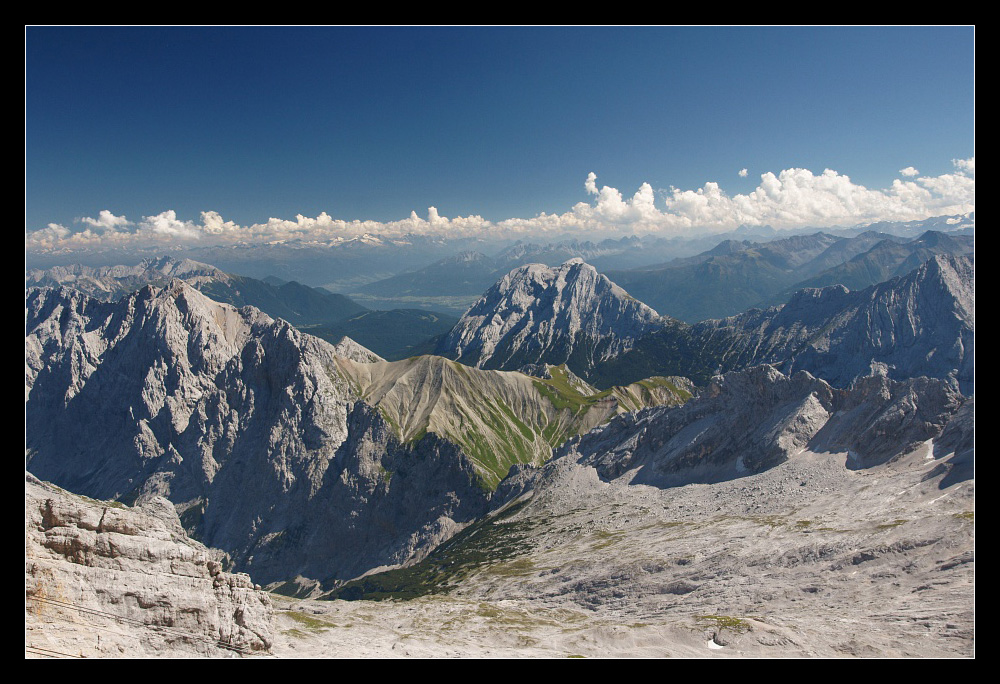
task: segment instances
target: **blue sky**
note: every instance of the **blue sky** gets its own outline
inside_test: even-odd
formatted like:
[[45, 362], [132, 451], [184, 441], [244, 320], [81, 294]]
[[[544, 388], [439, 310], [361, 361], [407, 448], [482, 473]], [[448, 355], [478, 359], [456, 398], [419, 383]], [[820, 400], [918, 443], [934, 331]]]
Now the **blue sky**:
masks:
[[[580, 201], [600, 208], [602, 185], [620, 188], [626, 200], [647, 183], [656, 204], [671, 196], [671, 187], [691, 192], [715, 182], [729, 198], [756, 190], [764, 173], [792, 169], [833, 170], [870, 189], [888, 188], [907, 166], [932, 179], [956, 171], [953, 161], [974, 158], [974, 28], [880, 28], [27, 28], [25, 42], [25, 131], [26, 233], [53, 223], [78, 232], [103, 210], [126, 226], [172, 209], [177, 221], [199, 221], [208, 210], [239, 226], [325, 213], [336, 219], [392, 223], [435, 206], [442, 217], [480, 216], [491, 222], [567, 212]], [[590, 172], [598, 176], [593, 192], [583, 186]]]

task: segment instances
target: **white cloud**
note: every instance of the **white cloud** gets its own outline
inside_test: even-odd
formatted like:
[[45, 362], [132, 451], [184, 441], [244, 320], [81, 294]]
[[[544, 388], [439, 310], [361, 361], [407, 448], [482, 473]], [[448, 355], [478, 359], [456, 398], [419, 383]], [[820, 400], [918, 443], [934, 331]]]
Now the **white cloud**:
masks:
[[566, 212], [492, 222], [476, 215], [448, 219], [431, 206], [423, 219], [415, 211], [401, 221], [385, 222], [336, 219], [324, 212], [314, 218], [298, 215], [293, 219], [270, 218], [266, 222], [243, 226], [224, 219], [217, 211], [202, 211], [199, 223], [178, 218], [174, 209], [150, 216], [135, 224], [104, 209], [96, 219], [80, 219], [89, 227], [76, 233], [57, 223], [25, 234], [26, 249], [48, 250], [81, 247], [153, 247], [195, 241], [201, 244], [258, 244], [291, 241], [326, 245], [368, 234], [391, 236], [426, 234], [446, 236], [511, 235], [553, 232], [642, 234], [655, 233], [670, 235], [725, 231], [744, 225], [770, 225], [778, 229], [809, 226], [819, 228], [887, 220], [917, 220], [940, 215], [964, 214], [975, 209], [974, 157], [953, 162], [955, 172], [934, 177], [904, 174], [908, 179], [895, 179], [887, 189], [870, 189], [855, 183], [848, 176], [826, 168], [820, 175], [799, 167], [761, 174], [759, 186], [747, 194], [728, 195], [715, 181], [693, 190], [671, 187], [666, 198], [658, 201], [651, 185], [644, 182], [630, 198], [612, 186], [597, 186], [597, 174], [588, 173], [583, 186], [591, 201], [578, 203]]
[[46, 232], [53, 237], [62, 238], [70, 234], [71, 231], [67, 228], [59, 224], [53, 223], [49, 223], [46, 228], [38, 232]]
[[748, 177], [748, 169], [746, 168], [742, 168], [738, 173], [739, 177], [744, 178]]
[[956, 167], [957, 171], [973, 178], [975, 177], [975, 159], [974, 156], [966, 160], [956, 159], [952, 160], [953, 165]]
[[115, 216], [110, 210], [101, 210], [97, 219], [86, 217], [79, 219], [80, 222], [99, 229], [103, 231], [114, 231], [119, 228], [123, 228], [129, 225], [129, 222], [125, 216]]
[[64, 226], [54, 223], [49, 223], [46, 227], [30, 234], [31, 237], [41, 246], [51, 248], [63, 241], [73, 233]]
[[167, 210], [155, 216], [147, 216], [139, 226], [139, 233], [146, 233], [169, 238], [192, 239], [200, 239], [205, 226], [200, 227], [192, 222], [178, 220], [174, 210]]
[[201, 213], [204, 232], [209, 235], [214, 235], [239, 234], [243, 229], [239, 226], [231, 221], [225, 221], [218, 212], [212, 211], [206, 211]]
[[911, 165], [907, 167], [899, 170], [900, 174], [907, 177], [911, 177], [919, 175], [919, 171]]

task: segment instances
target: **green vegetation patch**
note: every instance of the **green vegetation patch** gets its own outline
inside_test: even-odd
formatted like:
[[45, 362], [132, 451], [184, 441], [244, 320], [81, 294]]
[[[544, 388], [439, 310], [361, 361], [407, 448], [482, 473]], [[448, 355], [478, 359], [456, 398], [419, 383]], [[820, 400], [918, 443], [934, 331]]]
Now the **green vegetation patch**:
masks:
[[679, 387], [667, 378], [662, 376], [653, 376], [638, 381], [637, 384], [651, 391], [658, 389], [667, 389], [675, 394], [684, 402], [690, 400], [694, 395], [686, 389]]
[[535, 379], [533, 383], [537, 391], [546, 399], [558, 410], [568, 410], [575, 414], [579, 413], [587, 403], [584, 396], [578, 393], [563, 392], [551, 384], [546, 380]]
[[595, 404], [602, 399], [611, 394], [611, 390], [604, 391], [597, 394], [585, 395], [573, 384], [564, 366], [550, 366], [549, 371], [551, 378], [543, 378], [535, 379], [533, 383], [537, 390], [558, 410], [569, 410], [575, 415]]
[[740, 633], [751, 631], [752, 627], [746, 619], [732, 616], [722, 615], [697, 615], [696, 619], [701, 626], [707, 626], [714, 627], [718, 629], [728, 629]]
[[786, 518], [781, 515], [773, 514], [771, 515], [764, 515], [736, 516], [720, 516], [719, 520], [745, 520], [753, 522], [759, 525], [774, 528], [781, 527], [787, 523]]
[[528, 558], [519, 558], [512, 561], [497, 563], [489, 566], [487, 570], [490, 574], [502, 577], [522, 577], [535, 574], [537, 569], [533, 562]]
[[447, 593], [468, 576], [481, 569], [497, 567], [499, 572], [523, 572], [527, 566], [518, 563], [506, 564], [530, 550], [527, 541], [528, 533], [533, 525], [532, 521], [515, 521], [509, 520], [526, 504], [526, 500], [510, 506], [493, 517], [474, 523], [437, 548], [422, 561], [412, 566], [374, 574], [345, 583], [321, 597], [328, 600], [408, 600], [427, 595]]
[[599, 530], [594, 532], [594, 536], [598, 540], [590, 547], [594, 550], [601, 550], [609, 547], [624, 539], [625, 535], [624, 531], [609, 531]]
[[293, 620], [306, 629], [315, 631], [328, 629], [338, 627], [335, 624], [298, 611], [287, 611], [282, 613]]

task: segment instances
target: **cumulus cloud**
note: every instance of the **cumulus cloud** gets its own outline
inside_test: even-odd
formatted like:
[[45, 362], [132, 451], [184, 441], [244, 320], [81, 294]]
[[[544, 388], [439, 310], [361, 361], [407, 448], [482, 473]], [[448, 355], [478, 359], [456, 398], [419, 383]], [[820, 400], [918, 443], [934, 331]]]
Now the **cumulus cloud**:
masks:
[[709, 183], [695, 191], [674, 190], [666, 202], [668, 215], [684, 227], [731, 228], [742, 224], [759, 225], [768, 224], [780, 229], [807, 226], [823, 227], [854, 224], [883, 220], [917, 220], [937, 215], [965, 213], [974, 210], [974, 179], [960, 172], [934, 177], [922, 177], [912, 181], [897, 180], [887, 189], [875, 190], [853, 183], [849, 176], [827, 169], [817, 175], [807, 169], [792, 168], [777, 173], [769, 172], [762, 175], [760, 185], [752, 192], [729, 197], [716, 183]]
[[88, 246], [144, 247], [173, 246], [179, 243], [218, 244], [259, 244], [285, 242], [331, 244], [369, 234], [400, 236], [411, 234], [451, 236], [494, 236], [567, 232], [678, 235], [730, 230], [742, 225], [770, 225], [776, 228], [828, 227], [886, 220], [905, 221], [967, 213], [975, 209], [974, 158], [953, 160], [954, 172], [933, 177], [920, 175], [911, 167], [899, 171], [906, 179], [895, 179], [887, 189], [871, 189], [853, 182], [849, 176], [827, 168], [819, 174], [798, 167], [762, 174], [759, 185], [750, 193], [730, 195], [715, 181], [696, 189], [670, 188], [664, 199], [658, 201], [650, 183], [643, 183], [631, 197], [610, 186], [598, 186], [596, 172], [588, 173], [583, 186], [592, 201], [580, 202], [565, 212], [491, 222], [478, 215], [450, 218], [442, 215], [431, 205], [424, 219], [414, 211], [401, 221], [385, 222], [336, 219], [324, 212], [313, 218], [299, 215], [292, 219], [269, 218], [266, 222], [243, 226], [224, 219], [217, 211], [202, 211], [199, 222], [179, 219], [173, 209], [149, 216], [134, 224], [106, 209], [95, 219], [80, 219], [88, 228], [75, 232], [57, 223], [26, 233], [26, 249], [49, 250]]
[[101, 210], [97, 219], [86, 217], [79, 219], [80, 222], [88, 225], [103, 231], [113, 231], [131, 225], [125, 216], [116, 216], [111, 212], [107, 210]]
[[742, 178], [746, 178], [748, 175], [748, 169], [746, 168], [742, 168], [738, 173], [738, 175]]
[[243, 230], [240, 226], [231, 221], [225, 221], [218, 212], [212, 211], [203, 211], [201, 215], [204, 233], [211, 235], [237, 235]]
[[953, 165], [956, 167], [957, 171], [973, 178], [975, 177], [975, 159], [974, 156], [966, 160], [956, 159], [952, 160]]
[[167, 210], [157, 215], [145, 217], [139, 226], [139, 233], [147, 233], [157, 236], [172, 238], [178, 238], [186, 240], [192, 239], [196, 240], [200, 238], [205, 226], [200, 227], [192, 222], [178, 220], [174, 210]]
[[46, 228], [38, 232], [45, 232], [54, 237], [62, 238], [70, 234], [70, 230], [64, 226], [54, 223], [49, 223]]
[[49, 223], [46, 227], [31, 233], [31, 237], [41, 246], [51, 248], [71, 235], [71, 231], [64, 226], [54, 223]]
[[899, 170], [900, 174], [907, 177], [911, 177], [919, 175], [919, 171], [911, 165], [907, 167]]

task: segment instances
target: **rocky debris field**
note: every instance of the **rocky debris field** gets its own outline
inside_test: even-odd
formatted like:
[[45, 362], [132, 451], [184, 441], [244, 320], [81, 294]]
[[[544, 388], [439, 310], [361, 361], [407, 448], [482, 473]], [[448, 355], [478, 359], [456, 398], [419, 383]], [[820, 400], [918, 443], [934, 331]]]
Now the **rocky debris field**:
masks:
[[761, 473], [714, 484], [693, 484], [667, 489], [602, 480], [595, 469], [566, 459], [499, 524], [475, 532], [485, 546], [489, 535], [508, 535], [512, 549], [501, 559], [456, 569], [453, 584], [444, 576], [446, 589], [410, 600], [352, 601], [297, 600], [276, 596], [275, 654], [280, 656], [693, 657], [966, 657], [974, 654], [974, 480], [942, 486], [945, 475], [928, 442], [897, 461], [863, 470], [848, 469], [846, 454], [801, 452], [783, 464]]

